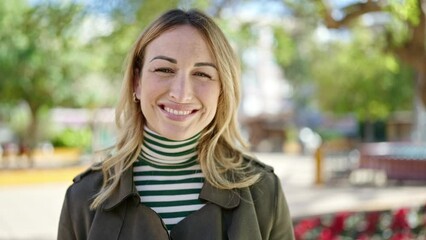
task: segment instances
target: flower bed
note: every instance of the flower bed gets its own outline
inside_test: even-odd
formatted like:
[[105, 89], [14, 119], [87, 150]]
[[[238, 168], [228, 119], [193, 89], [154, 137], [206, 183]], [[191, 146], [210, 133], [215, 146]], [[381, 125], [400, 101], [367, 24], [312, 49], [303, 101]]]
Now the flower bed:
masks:
[[312, 239], [325, 240], [344, 240], [355, 239], [359, 240], [380, 239], [398, 240], [419, 239], [426, 239], [426, 204], [422, 206], [410, 208], [402, 208], [395, 210], [364, 212], [342, 212], [300, 219], [294, 221], [294, 228], [296, 240]]

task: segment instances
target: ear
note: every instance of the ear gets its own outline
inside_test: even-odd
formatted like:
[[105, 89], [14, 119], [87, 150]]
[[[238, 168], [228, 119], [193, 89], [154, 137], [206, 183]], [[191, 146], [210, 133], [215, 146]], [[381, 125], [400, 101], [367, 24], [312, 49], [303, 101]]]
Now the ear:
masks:
[[140, 74], [141, 74], [139, 69], [137, 68], [135, 68], [133, 72], [133, 90], [135, 93], [137, 98], [140, 99]]

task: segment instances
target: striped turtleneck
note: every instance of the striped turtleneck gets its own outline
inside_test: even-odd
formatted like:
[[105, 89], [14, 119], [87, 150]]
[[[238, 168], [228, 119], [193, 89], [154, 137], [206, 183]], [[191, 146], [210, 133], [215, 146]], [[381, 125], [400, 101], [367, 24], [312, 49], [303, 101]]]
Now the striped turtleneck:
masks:
[[133, 167], [133, 179], [140, 197], [141, 203], [151, 208], [161, 217], [169, 231], [179, 222], [187, 216], [205, 206], [198, 197], [204, 181], [204, 177], [197, 159], [197, 147], [200, 134], [188, 139], [181, 141], [170, 140], [157, 134], [145, 127], [144, 132], [144, 138], [141, 151]]

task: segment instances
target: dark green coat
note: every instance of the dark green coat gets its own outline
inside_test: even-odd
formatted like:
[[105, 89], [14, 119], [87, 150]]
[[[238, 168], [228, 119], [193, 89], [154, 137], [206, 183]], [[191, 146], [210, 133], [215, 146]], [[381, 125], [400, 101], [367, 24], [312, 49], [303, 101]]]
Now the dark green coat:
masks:
[[133, 182], [132, 169], [128, 169], [122, 176], [118, 188], [102, 206], [95, 211], [91, 211], [89, 207], [91, 200], [101, 187], [103, 177], [101, 172], [89, 170], [76, 177], [73, 184], [67, 190], [60, 218], [58, 236], [58, 240], [107, 240], [111, 239], [130, 240], [134, 239], [143, 240], [183, 239], [190, 240], [218, 240], [222, 239], [237, 240], [250, 240], [271, 239], [290, 240], [294, 239], [292, 224], [287, 204], [279, 181], [272, 168], [256, 161], [252, 161], [254, 170], [262, 174], [261, 179], [251, 187], [234, 190], [222, 190], [212, 187], [207, 181], [203, 186], [199, 198], [207, 202], [204, 207], [188, 216], [176, 225], [169, 234], [159, 216], [151, 209], [141, 204], [139, 196]]

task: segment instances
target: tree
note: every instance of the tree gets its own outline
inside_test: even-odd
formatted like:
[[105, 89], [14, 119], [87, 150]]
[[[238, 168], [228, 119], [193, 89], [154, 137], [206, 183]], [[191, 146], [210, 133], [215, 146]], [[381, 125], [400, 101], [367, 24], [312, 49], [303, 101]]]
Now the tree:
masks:
[[380, 49], [371, 47], [377, 40], [373, 34], [369, 33], [369, 29], [361, 28], [352, 30], [352, 37], [351, 41], [345, 41], [331, 42], [324, 44], [318, 49], [324, 57], [315, 59], [312, 63], [314, 72], [316, 73], [316, 82], [318, 87], [316, 96], [321, 100], [321, 105], [326, 109], [332, 109], [334, 114], [340, 114], [349, 112], [354, 113], [357, 118], [365, 127], [362, 133], [364, 140], [374, 140], [373, 133], [373, 127], [375, 122], [380, 121], [386, 121], [395, 111], [407, 110], [412, 108], [412, 98], [414, 90], [412, 82], [413, 76], [413, 71], [405, 65], [400, 63], [394, 56], [388, 53], [383, 53]]
[[[408, 0], [404, 1], [380, 0], [375, 1], [371, 0], [352, 3], [340, 9], [334, 8], [326, 3], [324, 0], [316, 0], [317, 6], [326, 26], [333, 29], [342, 28], [349, 28], [353, 26], [362, 19], [363, 16], [380, 13], [387, 18], [387, 21], [374, 24], [375, 29], [379, 28], [380, 33], [386, 39], [383, 50], [392, 54], [409, 66], [415, 71], [415, 81], [414, 88], [416, 93], [415, 96], [416, 125], [417, 140], [426, 141], [426, 126], [424, 122], [426, 121], [426, 36], [426, 18], [424, 5], [426, 4], [425, 0]], [[338, 19], [332, 14], [338, 10], [340, 16]]]
[[[374, 33], [364, 28], [353, 29], [350, 39], [341, 37], [334, 39], [317, 39], [316, 34], [309, 34], [305, 32], [302, 37], [296, 36], [291, 37], [279, 27], [275, 30], [277, 61], [285, 70], [287, 76], [295, 85], [314, 84], [317, 89], [314, 95], [322, 109], [338, 114], [355, 113], [360, 121], [386, 119], [394, 110], [409, 109], [413, 90], [410, 80], [412, 76], [411, 71], [402, 65], [391, 55], [371, 46], [378, 43]], [[309, 104], [305, 99], [305, 105]]]
[[[420, 1], [415, 0], [401, 1], [370, 0], [366, 1], [308, 1], [284, 0], [285, 5], [289, 7], [296, 23], [295, 30], [284, 32], [294, 40], [296, 52], [293, 60], [283, 64], [279, 57], [282, 52], [286, 50], [285, 44], [278, 44], [277, 53], [277, 58], [291, 79], [295, 69], [303, 74], [296, 77], [310, 81], [318, 86], [318, 101], [324, 110], [339, 113], [346, 111], [356, 111], [359, 120], [364, 121], [384, 120], [392, 111], [413, 109], [413, 102], [417, 103], [413, 111], [418, 113], [414, 120], [417, 125], [412, 132], [419, 135], [414, 140], [426, 141], [426, 117], [425, 106], [421, 100], [426, 93], [422, 79], [424, 68], [424, 27], [424, 15], [420, 9]], [[332, 91], [324, 91], [324, 86], [335, 86]], [[295, 64], [297, 59], [302, 59], [303, 64]], [[410, 100], [406, 97], [410, 95], [418, 95]], [[326, 33], [326, 39], [319, 33]], [[346, 94], [339, 94], [336, 88]], [[384, 88], [383, 82], [389, 83]], [[323, 30], [325, 25], [329, 31]], [[413, 54], [416, 48], [419, 52]], [[356, 94], [357, 100], [353, 101]], [[353, 71], [357, 69], [362, 72]]]
[[81, 75], [85, 73], [85, 55], [76, 33], [83, 17], [82, 6], [72, 3], [63, 5], [59, 3], [39, 4], [29, 6], [26, 1], [1, 1], [0, 6], [0, 38], [1, 42], [0, 49], [0, 101], [13, 105], [23, 102], [27, 105], [30, 113], [30, 123], [26, 132], [21, 138], [22, 143], [30, 147], [34, 147], [38, 138], [40, 116], [43, 110], [58, 104], [71, 105], [78, 96], [70, 90], [70, 86], [79, 79]]

